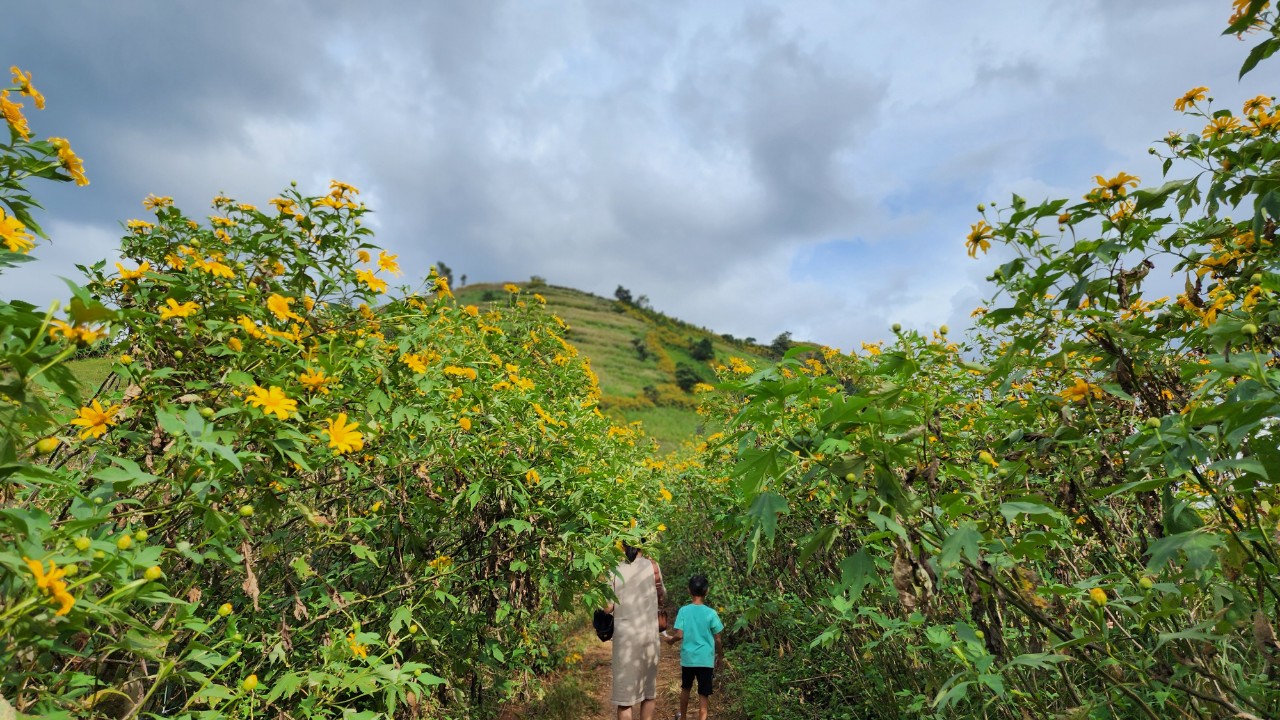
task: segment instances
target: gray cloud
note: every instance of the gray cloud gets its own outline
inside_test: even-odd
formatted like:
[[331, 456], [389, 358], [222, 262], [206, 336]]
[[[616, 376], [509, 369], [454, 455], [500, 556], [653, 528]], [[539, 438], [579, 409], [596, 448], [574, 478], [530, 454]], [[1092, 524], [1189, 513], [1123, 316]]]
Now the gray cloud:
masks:
[[39, 188], [57, 243], [34, 268], [3, 278], [4, 294], [43, 301], [62, 295], [46, 278], [74, 274], [71, 263], [109, 252], [109, 241], [147, 193], [169, 194], [195, 215], [220, 191], [260, 205], [293, 179], [317, 193], [335, 176], [363, 188], [379, 236], [413, 275], [440, 259], [473, 280], [521, 280], [533, 274], [607, 296], [619, 282], [650, 297], [658, 308], [715, 330], [767, 339], [782, 331], [847, 348], [886, 336], [891, 321], [924, 328], [965, 323], [995, 260], [969, 261], [962, 246], [976, 203], [1017, 191], [1031, 198], [1081, 195], [1093, 174], [1125, 169], [1156, 180], [1146, 144], [1181, 121], [1168, 107], [1188, 86], [1207, 83], [1232, 103], [1256, 93], [1233, 82], [1244, 46], [1217, 36], [1228, 9], [1197, 0], [1031, 4], [1006, 0], [978, 5], [941, 5], [927, 0], [855, 7], [836, 2], [696, 4], [607, 2], [386, 3], [355, 7], [335, 2], [69, 2], [11, 7], [0, 42], [50, 98], [50, 110], [31, 115], [38, 133], [70, 137], [94, 182], [87, 188]]

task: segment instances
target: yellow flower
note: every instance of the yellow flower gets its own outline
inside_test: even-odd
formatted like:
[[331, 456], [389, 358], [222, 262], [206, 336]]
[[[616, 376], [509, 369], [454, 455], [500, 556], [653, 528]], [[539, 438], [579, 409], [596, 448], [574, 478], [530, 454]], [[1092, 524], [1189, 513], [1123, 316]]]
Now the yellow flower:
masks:
[[154, 210], [166, 207], [173, 206], [173, 198], [169, 196], [157, 196], [153, 194], [149, 194], [142, 202], [144, 209]]
[[267, 306], [269, 310], [277, 319], [284, 320], [291, 319], [299, 321], [303, 320], [298, 314], [291, 310], [290, 306], [296, 299], [287, 297], [274, 293], [267, 298]]
[[520, 293], [520, 288], [512, 283], [508, 283], [503, 285], [504, 290], [510, 293]]
[[477, 379], [478, 375], [477, 371], [472, 368], [453, 366], [448, 366], [443, 370], [446, 375], [473, 380]]
[[1243, 103], [1243, 110], [1244, 114], [1251, 115], [1265, 111], [1272, 105], [1272, 98], [1265, 95], [1259, 95]]
[[1065, 389], [1059, 393], [1063, 398], [1069, 402], [1078, 402], [1086, 400], [1091, 396], [1096, 399], [1102, 398], [1102, 390], [1096, 386], [1091, 384], [1080, 378], [1076, 378], [1073, 386]]
[[254, 384], [246, 401], [250, 405], [259, 407], [265, 415], [275, 414], [281, 420], [287, 420], [291, 414], [297, 413], [297, 401], [289, 398], [279, 386], [271, 386], [268, 390]]
[[384, 251], [380, 251], [379, 255], [378, 264], [380, 269], [399, 276], [402, 272], [397, 261], [398, 255], [391, 255]]
[[83, 170], [83, 162], [72, 150], [68, 141], [63, 138], [52, 137], [48, 140], [57, 150], [62, 165], [78, 186], [85, 186], [90, 183]]
[[358, 426], [355, 422], [348, 423], [347, 413], [339, 413], [338, 417], [325, 420], [328, 424], [323, 430], [329, 437], [328, 447], [333, 448], [335, 456], [349, 452], [362, 450], [364, 446], [363, 435], [357, 431]]
[[1229, 132], [1239, 129], [1240, 125], [1240, 119], [1234, 116], [1223, 116], [1214, 118], [1202, 131], [1202, 136], [1206, 138], [1217, 138], [1221, 137]]
[[299, 376], [299, 380], [310, 392], [319, 392], [323, 394], [330, 394], [326, 384], [333, 382], [334, 378], [327, 377], [322, 370], [308, 368], [306, 371]]
[[365, 645], [358, 642], [354, 633], [348, 633], [348, 644], [352, 653], [356, 657], [367, 658], [367, 649]]
[[461, 417], [458, 422], [459, 426], [465, 431], [469, 431], [472, 427], [472, 423], [470, 419], [466, 417]]
[[452, 560], [450, 556], [445, 555], [441, 555], [428, 563], [428, 567], [439, 572], [449, 569], [452, 565]]
[[234, 351], [239, 352], [243, 351], [243, 346], [242, 342], [239, 338], [233, 337], [228, 339], [226, 345]]
[[361, 192], [352, 185], [333, 179], [330, 183], [330, 196], [339, 199], [345, 199], [348, 194], [353, 195], [357, 195]]
[[668, 529], [667, 528], [664, 524], [659, 524], [656, 529], [660, 532], [664, 532]]
[[664, 487], [661, 487], [659, 494], [663, 501], [669, 502], [672, 501], [673, 497], [672, 493]]
[[221, 277], [229, 279], [234, 278], [234, 271], [227, 265], [215, 259], [211, 258], [208, 260], [198, 259], [193, 263], [193, 267], [208, 273], [216, 277]]
[[526, 482], [532, 485], [537, 485], [540, 481], [540, 476], [536, 469], [530, 468], [525, 474], [525, 478]]
[[477, 306], [473, 305], [467, 305], [463, 307], [463, 312], [467, 315], [474, 317], [479, 317], [479, 310]]
[[1136, 188], [1141, 179], [1122, 171], [1112, 178], [1108, 179], [1100, 175], [1095, 175], [1095, 181], [1103, 192], [1101, 197], [1124, 197], [1127, 193], [1127, 187], [1131, 186]]
[[452, 298], [453, 295], [449, 287], [448, 280], [446, 277], [438, 276], [433, 280], [433, 288], [438, 296]]
[[125, 268], [119, 263], [114, 263], [120, 275], [121, 281], [131, 281], [141, 279], [146, 272], [150, 270], [150, 266], [148, 261], [143, 261], [138, 268], [131, 270]]
[[25, 140], [30, 140], [30, 129], [26, 119], [22, 112], [23, 104], [9, 101], [9, 90], [2, 90], [0, 94], [0, 112], [14, 131]]
[[1104, 607], [1108, 601], [1107, 593], [1101, 588], [1096, 587], [1089, 589], [1088, 594], [1090, 599], [1093, 604], [1098, 607]]
[[989, 249], [991, 245], [990, 241], [993, 236], [993, 228], [984, 220], [980, 220], [978, 223], [971, 225], [971, 231], [968, 235], [966, 241], [969, 256], [976, 259], [976, 254], [980, 250], [985, 254]]
[[166, 298], [166, 306], [160, 309], [160, 316], [162, 320], [169, 319], [174, 317], [185, 318], [194, 314], [199, 310], [199, 306], [193, 302], [186, 302], [179, 304], [172, 298]]
[[406, 353], [401, 356], [400, 360], [415, 373], [422, 373], [426, 372], [426, 365], [423, 357], [419, 355], [410, 353]]
[[91, 437], [98, 438], [108, 431], [108, 427], [117, 423], [116, 415], [120, 410], [120, 405], [112, 405], [104, 409], [96, 398], [89, 406], [83, 407], [78, 410], [78, 417], [72, 419], [69, 424], [81, 426], [85, 428], [80, 432], [79, 438], [84, 439]]
[[32, 86], [32, 74], [29, 72], [24, 73], [18, 66], [11, 66], [10, 70], [12, 74], [12, 82], [18, 86], [19, 92], [32, 98], [37, 109], [45, 110], [45, 99], [43, 95]]
[[371, 258], [370, 254], [367, 250], [363, 249], [357, 249], [357, 257], [359, 262], [366, 263], [370, 262]]
[[69, 613], [75, 602], [75, 598], [68, 593], [66, 583], [62, 580], [67, 570], [58, 568], [53, 560], [49, 560], [49, 568], [46, 573], [42, 562], [23, 556], [23, 560], [36, 579], [37, 588], [50, 596], [51, 600], [59, 605], [59, 609], [55, 612], [55, 616], [64, 616]]
[[388, 286], [385, 280], [376, 277], [372, 271], [362, 269], [356, 271], [357, 280], [364, 283], [368, 288], [376, 293], [382, 293], [386, 291]]
[[1183, 113], [1188, 107], [1205, 99], [1209, 89], [1208, 87], [1200, 86], [1192, 89], [1176, 100], [1174, 104], [1174, 109]]
[[3, 209], [0, 209], [0, 237], [10, 252], [25, 254], [35, 247], [34, 237], [19, 220], [6, 214]]
[[[90, 345], [107, 336], [106, 332], [101, 327], [95, 328], [83, 325], [77, 325], [73, 326], [61, 320], [52, 320], [49, 334], [51, 339], [57, 339], [60, 335], [78, 344]], [[132, 362], [132, 358], [127, 355], [122, 355], [121, 358], [128, 358], [128, 362]]]
[[275, 207], [281, 215], [293, 215], [296, 211], [296, 204], [294, 200], [286, 198], [278, 197], [270, 200], [269, 203]]

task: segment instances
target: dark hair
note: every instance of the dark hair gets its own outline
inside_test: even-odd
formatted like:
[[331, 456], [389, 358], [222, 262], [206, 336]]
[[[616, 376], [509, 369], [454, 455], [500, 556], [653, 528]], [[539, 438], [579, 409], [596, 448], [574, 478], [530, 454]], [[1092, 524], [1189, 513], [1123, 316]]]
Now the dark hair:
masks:
[[632, 545], [628, 543], [624, 543], [623, 546], [624, 552], [628, 563], [634, 562], [640, 551], [640, 548]]
[[691, 595], [697, 597], [704, 597], [707, 595], [709, 583], [705, 575], [698, 574], [691, 576], [688, 582], [688, 589]]

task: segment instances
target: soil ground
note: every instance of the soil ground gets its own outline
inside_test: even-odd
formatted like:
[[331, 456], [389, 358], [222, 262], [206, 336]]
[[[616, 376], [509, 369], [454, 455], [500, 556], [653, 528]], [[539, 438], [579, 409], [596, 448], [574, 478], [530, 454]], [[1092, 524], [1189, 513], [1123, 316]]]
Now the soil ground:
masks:
[[[612, 643], [598, 641], [589, 626], [567, 639], [566, 651], [581, 654], [581, 659], [555, 678], [548, 679], [546, 695], [543, 700], [505, 709], [499, 720], [616, 720], [616, 708], [610, 704]], [[672, 720], [679, 709], [680, 675], [679, 646], [663, 643], [658, 676], [658, 695], [655, 720]], [[709, 716], [710, 720], [726, 720], [722, 700], [731, 690], [731, 682], [725, 682], [727, 673], [717, 670], [715, 692], [711, 698]], [[697, 718], [696, 688], [690, 699], [689, 717]], [[637, 707], [634, 720], [640, 720]]]

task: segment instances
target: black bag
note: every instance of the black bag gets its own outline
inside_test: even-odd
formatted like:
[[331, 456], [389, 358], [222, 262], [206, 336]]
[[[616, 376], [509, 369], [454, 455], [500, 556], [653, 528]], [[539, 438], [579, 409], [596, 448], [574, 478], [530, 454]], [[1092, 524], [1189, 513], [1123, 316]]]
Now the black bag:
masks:
[[610, 641], [614, 632], [614, 618], [612, 614], [608, 613], [601, 609], [595, 610], [592, 624], [598, 638], [602, 641]]

